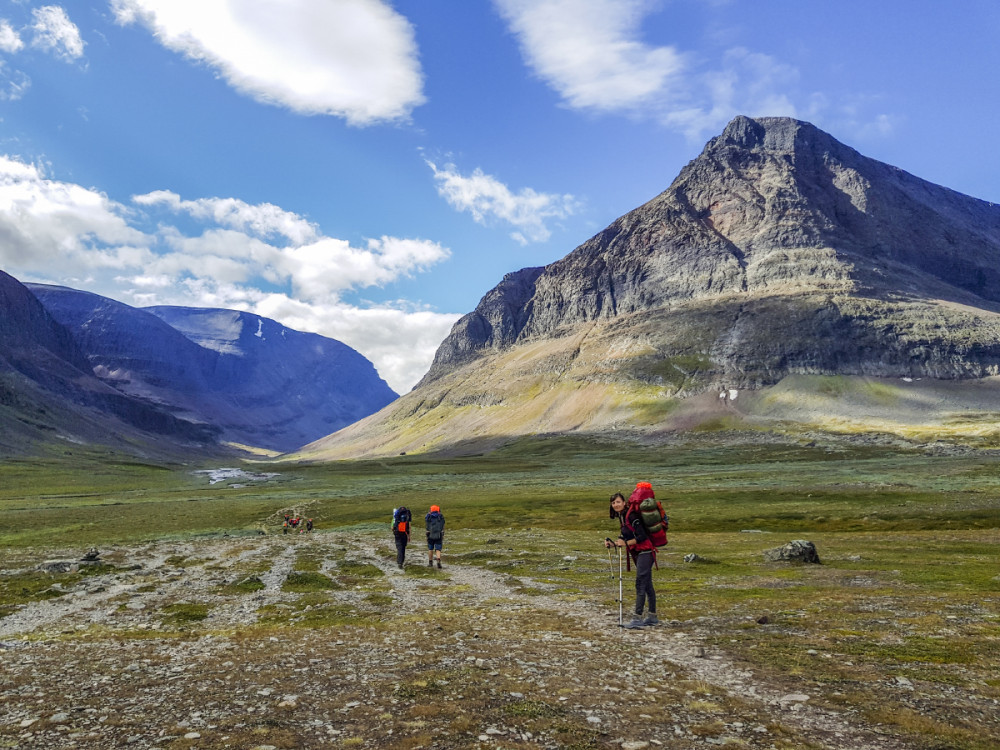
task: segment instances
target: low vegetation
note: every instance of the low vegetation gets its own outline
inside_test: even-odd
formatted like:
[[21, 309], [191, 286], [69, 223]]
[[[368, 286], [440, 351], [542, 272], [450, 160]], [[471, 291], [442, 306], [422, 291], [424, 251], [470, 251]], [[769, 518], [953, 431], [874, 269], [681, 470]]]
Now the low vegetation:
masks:
[[[322, 723], [323, 740], [335, 747], [482, 747], [610, 747], [631, 734], [631, 716], [642, 713], [661, 746], [683, 748], [697, 740], [760, 748], [840, 747], [730, 685], [718, 685], [688, 663], [672, 662], [627, 678], [638, 644], [617, 631], [618, 560], [600, 542], [615, 531], [607, 516], [607, 497], [641, 479], [652, 481], [671, 518], [671, 539], [655, 572], [664, 649], [682, 632], [777, 694], [806, 694], [813, 709], [828, 709], [912, 749], [986, 750], [1000, 744], [1000, 568], [1000, 457], [983, 451], [946, 454], [851, 442], [753, 443], [705, 434], [696, 441], [658, 447], [602, 444], [575, 439], [523, 440], [487, 455], [448, 459], [404, 456], [380, 461], [253, 466], [280, 475], [267, 481], [210, 483], [192, 467], [125, 466], [105, 471], [98, 459], [0, 465], [0, 627], [32, 606], [66, 599], [74, 591], [109, 597], [107, 621], [45, 626], [22, 636], [50, 645], [32, 677], [91, 667], [109, 670], [106, 691], [126, 690], [101, 645], [114, 646], [140, 677], [174, 643], [195, 655], [186, 673], [204, 701], [226, 703], [236, 693], [247, 707], [269, 706], [266, 713], [222, 712], [214, 728], [201, 730], [202, 747], [304, 746], [313, 736], [301, 713], [277, 706], [285, 692]], [[408, 570], [397, 577], [388, 526], [391, 508], [405, 503], [418, 519], [430, 504], [441, 504], [448, 522], [444, 570], [429, 569], [419, 544], [411, 545]], [[767, 564], [761, 553], [795, 538], [815, 542], [822, 565]], [[79, 556], [92, 546], [102, 550], [101, 567], [51, 575], [36, 569], [42, 559]], [[315, 518], [316, 532], [284, 536], [279, 522], [287, 511]], [[20, 707], [27, 673], [0, 678], [0, 694]], [[189, 747], [189, 727], [165, 728], [163, 747]], [[33, 730], [0, 722], [0, 747]], [[138, 554], [157, 555], [158, 566], [133, 569]], [[490, 575], [497, 592], [484, 591], [474, 571]], [[636, 689], [646, 705], [638, 708], [625, 697]], [[125, 579], [136, 583], [127, 593], [113, 588]]]

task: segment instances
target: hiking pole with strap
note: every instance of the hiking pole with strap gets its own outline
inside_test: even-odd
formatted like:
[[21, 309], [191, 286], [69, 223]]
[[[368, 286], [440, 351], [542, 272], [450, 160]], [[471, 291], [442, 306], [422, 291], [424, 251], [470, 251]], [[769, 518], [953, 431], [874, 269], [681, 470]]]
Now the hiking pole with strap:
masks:
[[618, 596], [619, 610], [619, 627], [623, 627], [623, 594], [622, 571], [622, 547], [616, 545], [618, 551], [619, 569], [619, 575], [618, 579], [619, 583], [619, 592]]
[[608, 555], [609, 565], [609, 571], [611, 580], [614, 581], [614, 574], [612, 557], [611, 546], [613, 542], [610, 537], [606, 537], [605, 541]]

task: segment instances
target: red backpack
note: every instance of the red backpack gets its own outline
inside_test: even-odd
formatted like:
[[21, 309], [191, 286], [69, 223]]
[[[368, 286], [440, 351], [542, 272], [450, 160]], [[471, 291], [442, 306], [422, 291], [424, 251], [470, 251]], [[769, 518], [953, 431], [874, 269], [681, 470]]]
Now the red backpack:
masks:
[[639, 482], [629, 499], [629, 504], [626, 518], [633, 517], [637, 514], [646, 531], [654, 550], [667, 544], [667, 538], [666, 533], [669, 521], [660, 502], [656, 500], [651, 484], [647, 482]]

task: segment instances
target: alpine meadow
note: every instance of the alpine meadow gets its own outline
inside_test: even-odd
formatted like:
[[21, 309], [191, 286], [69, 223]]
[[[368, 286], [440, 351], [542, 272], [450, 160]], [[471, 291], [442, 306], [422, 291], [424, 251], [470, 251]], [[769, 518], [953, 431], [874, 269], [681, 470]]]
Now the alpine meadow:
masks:
[[[129, 352], [119, 328], [77, 317], [64, 328], [34, 301], [27, 307], [45, 335], [26, 347], [24, 327], [9, 335], [3, 414], [26, 437], [2, 464], [0, 634], [5, 663], [0, 738], [8, 747], [527, 747], [992, 748], [1000, 738], [1000, 583], [995, 554], [1000, 537], [1000, 436], [993, 269], [998, 268], [1000, 208], [933, 186], [861, 156], [804, 122], [738, 118], [662, 194], [553, 265], [511, 274], [453, 329], [421, 384], [374, 414], [288, 454], [224, 440], [231, 427], [184, 420], [205, 396], [171, 402], [170, 376], [156, 376], [157, 361]], [[603, 541], [618, 535], [606, 498], [648, 480], [669, 516], [669, 541], [655, 556], [659, 625], [621, 630], [632, 603], [632, 563]], [[423, 514], [439, 505], [447, 521], [440, 568], [423, 564]], [[242, 435], [270, 435], [284, 380], [255, 377], [268, 422], [240, 421]], [[404, 504], [415, 521], [406, 565], [398, 564], [389, 519]], [[66, 371], [92, 367], [104, 389], [125, 382], [115, 401]], [[85, 419], [104, 426], [104, 437], [67, 439]], [[810, 562], [783, 557], [793, 541], [816, 551]], [[142, 399], [138, 382], [159, 383], [157, 403]], [[9, 300], [34, 300], [11, 279]], [[922, 227], [884, 223], [919, 214]], [[287, 517], [310, 519], [312, 527], [287, 528]], [[264, 349], [252, 360], [258, 373], [268, 367]]]

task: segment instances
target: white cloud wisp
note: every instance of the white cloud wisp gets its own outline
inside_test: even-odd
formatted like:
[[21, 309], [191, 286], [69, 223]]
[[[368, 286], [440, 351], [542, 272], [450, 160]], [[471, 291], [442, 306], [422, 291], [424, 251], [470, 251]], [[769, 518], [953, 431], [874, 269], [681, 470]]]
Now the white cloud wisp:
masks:
[[449, 164], [439, 168], [434, 162], [426, 161], [434, 175], [438, 192], [451, 206], [460, 211], [468, 211], [478, 223], [487, 224], [492, 220], [499, 220], [516, 228], [511, 237], [522, 245], [532, 242], [545, 242], [551, 235], [545, 220], [565, 218], [574, 214], [578, 207], [578, 202], [571, 194], [559, 195], [538, 192], [530, 188], [525, 188], [515, 194], [504, 184], [477, 168], [468, 176], [460, 174], [454, 165]]
[[[665, 45], [650, 45], [641, 38], [644, 20], [665, 6], [660, 0], [493, 0], [518, 42], [526, 65], [561, 97], [567, 107], [601, 113], [618, 113], [659, 122], [696, 142], [718, 131], [737, 113], [752, 116], [807, 116], [814, 120], [843, 121], [838, 106], [819, 107], [823, 94], [798, 95], [799, 70], [773, 57], [736, 46], [722, 51], [717, 61], [699, 60], [693, 53]], [[854, 131], [875, 130], [882, 133], [890, 119], [881, 113], [868, 120], [849, 123]]]

